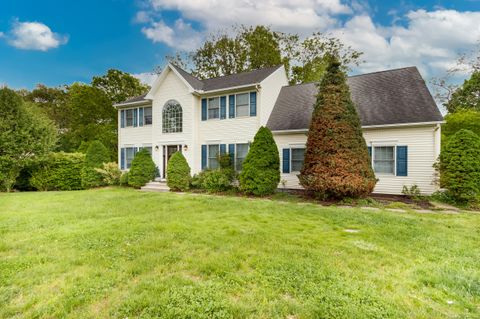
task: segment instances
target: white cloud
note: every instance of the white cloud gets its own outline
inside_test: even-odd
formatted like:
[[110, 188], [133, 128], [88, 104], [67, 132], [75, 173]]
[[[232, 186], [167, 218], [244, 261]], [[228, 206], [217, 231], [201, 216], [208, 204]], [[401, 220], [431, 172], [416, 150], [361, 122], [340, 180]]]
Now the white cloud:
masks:
[[473, 48], [480, 39], [480, 12], [461, 12], [450, 10], [441, 10], [429, 12], [423, 10], [409, 11], [406, 16], [407, 26], [381, 26], [375, 25], [369, 16], [355, 16], [342, 27], [332, 30], [332, 33], [356, 49], [364, 52], [363, 58], [366, 62], [359, 67], [359, 71], [364, 72], [414, 65], [418, 66], [424, 75], [431, 76], [443, 72], [453, 66], [459, 52], [464, 52]]
[[[347, 14], [352, 12], [351, 8], [343, 4], [338, 0], [300, 0], [296, 1], [284, 0], [257, 1], [251, 0], [225, 0], [221, 1], [215, 0], [149, 0], [151, 12], [159, 13], [163, 10], [175, 10], [181, 12], [181, 18], [177, 20], [173, 26], [166, 25], [163, 20], [152, 21], [152, 15], [145, 10], [139, 11], [134, 20], [149, 24], [141, 30], [148, 38], [155, 42], [161, 42], [176, 49], [193, 48], [200, 43], [206, 34], [231, 27], [233, 25], [255, 25], [260, 24], [269, 25], [279, 31], [293, 31], [305, 35], [313, 30], [324, 30], [337, 24], [337, 20], [331, 16], [339, 14]], [[200, 24], [202, 28], [201, 32], [193, 30], [190, 24], [184, 21], [193, 21]], [[181, 39], [183, 35], [186, 39]]]
[[11, 45], [17, 48], [27, 50], [35, 50], [46, 51], [64, 44], [68, 41], [68, 37], [60, 35], [51, 31], [51, 29], [45, 24], [38, 22], [22, 22], [16, 21], [13, 25], [12, 29], [7, 36], [8, 42]]
[[183, 50], [191, 50], [196, 48], [200, 45], [202, 38], [202, 34], [192, 28], [191, 24], [185, 23], [183, 19], [177, 19], [172, 27], [169, 26], [161, 20], [157, 22], [153, 22], [147, 27], [143, 27], [142, 30], [146, 37], [154, 42], [159, 42], [167, 44], [168, 46]]
[[158, 74], [149, 72], [143, 72], [145, 73], [131, 74], [138, 79], [143, 83], [151, 86], [155, 80], [157, 78]]
[[[277, 30], [297, 33], [303, 36], [319, 31], [337, 36], [354, 49], [364, 52], [362, 59], [366, 61], [356, 71], [361, 73], [415, 65], [427, 79], [432, 76], [436, 76], [455, 65], [458, 54], [471, 50], [480, 39], [480, 11], [466, 12], [436, 8], [431, 11], [421, 10], [412, 10], [405, 14], [390, 12], [392, 19], [390, 24], [375, 24], [371, 17], [373, 11], [365, 1], [359, 0], [344, 1], [340, 0], [268, 0], [264, 1], [246, 0], [145, 0], [151, 7], [143, 7], [141, 17], [150, 17], [142, 31], [152, 42], [163, 43], [174, 49], [189, 50], [198, 47], [207, 34], [220, 30], [227, 30], [233, 25], [255, 25], [259, 24], [268, 25]], [[165, 10], [179, 11], [180, 18], [170, 25], [157, 17]]]

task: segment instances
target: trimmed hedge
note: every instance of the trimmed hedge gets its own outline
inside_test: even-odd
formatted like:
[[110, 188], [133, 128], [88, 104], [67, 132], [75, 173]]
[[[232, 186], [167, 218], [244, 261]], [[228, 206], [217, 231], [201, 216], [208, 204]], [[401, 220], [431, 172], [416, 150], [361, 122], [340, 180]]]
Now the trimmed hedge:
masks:
[[239, 176], [240, 189], [246, 193], [255, 195], [262, 196], [274, 193], [280, 181], [280, 163], [278, 149], [272, 134], [269, 129], [265, 127], [261, 127], [256, 134], [246, 158], [243, 163], [241, 172]]
[[181, 152], [175, 152], [171, 157], [168, 162], [167, 171], [167, 184], [169, 188], [173, 191], [185, 191], [189, 189], [190, 185], [191, 177], [190, 172], [190, 168], [184, 156]]
[[151, 155], [146, 149], [142, 149], [136, 153], [131, 165], [128, 176], [128, 184], [133, 187], [138, 188], [143, 186], [147, 183], [154, 179], [156, 174], [156, 167], [151, 157]]
[[81, 153], [68, 153], [60, 152], [58, 153], [51, 153], [43, 158], [38, 160], [32, 164], [30, 181], [30, 185], [34, 187], [35, 189], [43, 191], [58, 190], [78, 190], [83, 189], [81, 176], [81, 172], [84, 165], [85, 155]]
[[89, 188], [103, 186], [105, 185], [102, 174], [95, 170], [97, 168], [102, 168], [103, 164], [109, 162], [109, 153], [106, 147], [99, 141], [93, 141], [89, 146], [86, 153], [84, 166], [81, 173], [82, 179], [82, 184], [84, 188]]
[[438, 166], [440, 170], [440, 182], [441, 186], [447, 189], [448, 195], [460, 203], [465, 203], [478, 202], [480, 199], [480, 137], [471, 131], [463, 129], [453, 135], [443, 149], [440, 155]]

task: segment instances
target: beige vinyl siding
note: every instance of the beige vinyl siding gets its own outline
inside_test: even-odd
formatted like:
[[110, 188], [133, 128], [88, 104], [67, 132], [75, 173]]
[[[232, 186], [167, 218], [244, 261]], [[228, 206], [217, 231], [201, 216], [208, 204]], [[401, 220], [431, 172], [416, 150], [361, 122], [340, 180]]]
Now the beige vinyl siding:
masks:
[[119, 150], [118, 155], [118, 162], [120, 167], [121, 160], [120, 153], [120, 149], [124, 147], [139, 147], [147, 143], [151, 143], [152, 137], [153, 125], [140, 126], [134, 127], [129, 127], [121, 128], [121, 110], [123, 110], [135, 107], [142, 107], [151, 106], [149, 103], [144, 105], [140, 105], [122, 108], [118, 110], [118, 146]]
[[[440, 128], [434, 125], [427, 125], [429, 126], [364, 129], [364, 137], [368, 145], [387, 145], [408, 146], [408, 176], [381, 175], [377, 174], [378, 181], [374, 191], [375, 193], [384, 194], [401, 194], [404, 185], [408, 186], [417, 185], [424, 194], [430, 194], [439, 189], [434, 182], [434, 177], [435, 171], [432, 167], [438, 155], [440, 142]], [[274, 134], [281, 158], [283, 148], [290, 148], [305, 145], [306, 141], [306, 137], [305, 133], [281, 134]], [[301, 187], [298, 180], [297, 173], [292, 173], [288, 174], [281, 174], [281, 179], [286, 181], [286, 187], [295, 189]], [[281, 183], [278, 187], [283, 187]]]
[[261, 82], [261, 96], [257, 99], [261, 106], [259, 109], [257, 105], [257, 113], [260, 118], [260, 125], [265, 126], [269, 118], [274, 106], [280, 91], [282, 87], [288, 85], [288, 80], [286, 75], [285, 68], [282, 66]]

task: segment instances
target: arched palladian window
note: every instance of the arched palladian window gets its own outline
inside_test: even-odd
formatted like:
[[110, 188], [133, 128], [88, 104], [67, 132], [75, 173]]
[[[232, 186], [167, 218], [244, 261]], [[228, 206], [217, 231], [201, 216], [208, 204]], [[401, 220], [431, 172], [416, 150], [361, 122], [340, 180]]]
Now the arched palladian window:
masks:
[[170, 100], [166, 102], [163, 108], [162, 117], [162, 133], [175, 133], [182, 132], [182, 107], [176, 100]]

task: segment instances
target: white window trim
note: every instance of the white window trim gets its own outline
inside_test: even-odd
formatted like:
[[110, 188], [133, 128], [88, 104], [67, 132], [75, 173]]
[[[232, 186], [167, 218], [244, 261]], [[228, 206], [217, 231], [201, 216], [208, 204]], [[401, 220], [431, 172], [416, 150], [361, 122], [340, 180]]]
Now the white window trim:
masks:
[[[373, 143], [370, 145], [372, 150], [371, 163], [372, 169], [374, 170], [374, 174], [380, 176], [392, 176], [396, 177], [397, 175], [397, 154], [396, 156], [397, 150], [397, 144], [393, 143]], [[393, 147], [393, 174], [387, 173], [379, 173], [375, 172], [374, 160], [375, 156], [375, 148], [378, 147]]]
[[304, 146], [290, 146], [289, 150], [290, 154], [289, 153], [289, 158], [290, 164], [289, 162], [290, 168], [290, 173], [300, 173], [300, 171], [295, 171], [291, 168], [293, 168], [292, 164], [293, 156], [292, 150], [295, 149], [302, 149], [306, 150], [306, 147]]

